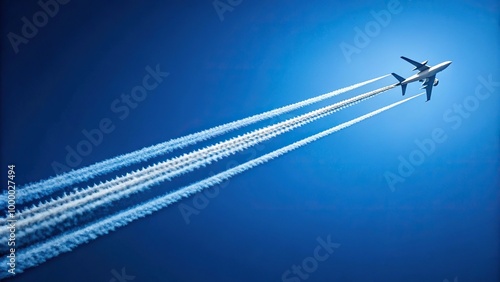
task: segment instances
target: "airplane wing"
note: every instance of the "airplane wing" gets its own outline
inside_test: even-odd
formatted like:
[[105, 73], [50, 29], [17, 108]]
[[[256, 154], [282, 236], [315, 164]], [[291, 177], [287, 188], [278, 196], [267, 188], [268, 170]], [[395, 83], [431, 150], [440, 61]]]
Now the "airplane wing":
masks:
[[431, 97], [432, 90], [435, 79], [436, 76], [434, 74], [433, 76], [426, 79], [422, 86], [422, 88], [425, 88], [426, 90], [427, 97], [427, 101], [429, 101]]
[[402, 56], [401, 58], [415, 66], [415, 69], [412, 70], [416, 70], [423, 71], [429, 69], [430, 67], [426, 65], [428, 61], [425, 61], [422, 63], [417, 62], [406, 57]]

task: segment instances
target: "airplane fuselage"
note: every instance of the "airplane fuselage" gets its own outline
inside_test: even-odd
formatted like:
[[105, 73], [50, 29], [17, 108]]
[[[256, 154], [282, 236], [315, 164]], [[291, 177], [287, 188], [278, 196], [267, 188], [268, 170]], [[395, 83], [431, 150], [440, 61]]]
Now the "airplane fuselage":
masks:
[[441, 63], [426, 70], [420, 72], [406, 79], [400, 83], [401, 85], [406, 84], [412, 83], [413, 82], [423, 80], [431, 77], [435, 75], [448, 67], [452, 62], [451, 61], [448, 61]]
[[429, 101], [431, 97], [433, 87], [438, 85], [440, 81], [436, 78], [436, 74], [447, 68], [453, 62], [448, 61], [441, 63], [435, 66], [431, 66], [427, 65], [427, 60], [421, 63], [408, 58], [403, 56], [401, 56], [402, 59], [415, 66], [414, 70], [418, 70], [418, 73], [406, 79], [402, 77], [395, 73], [391, 73], [399, 82], [394, 86], [401, 86], [403, 96], [405, 95], [406, 89], [408, 84], [414, 82], [418, 81], [422, 82], [422, 89], [426, 89], [427, 101]]

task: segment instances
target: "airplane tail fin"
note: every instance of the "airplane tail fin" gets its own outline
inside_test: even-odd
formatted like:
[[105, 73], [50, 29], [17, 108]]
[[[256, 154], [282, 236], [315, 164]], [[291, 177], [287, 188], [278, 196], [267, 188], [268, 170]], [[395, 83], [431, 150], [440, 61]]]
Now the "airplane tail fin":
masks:
[[401, 86], [402, 90], [402, 94], [404, 97], [406, 90], [407, 84], [400, 84], [406, 79], [394, 73], [391, 74], [400, 82], [396, 85]]

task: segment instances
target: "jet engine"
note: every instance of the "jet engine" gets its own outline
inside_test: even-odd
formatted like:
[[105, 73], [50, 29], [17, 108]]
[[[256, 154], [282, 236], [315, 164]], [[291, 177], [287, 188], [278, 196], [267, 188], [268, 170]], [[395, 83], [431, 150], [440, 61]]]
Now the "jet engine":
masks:
[[434, 81], [433, 85], [436, 86], [439, 84], [439, 80], [436, 78]]

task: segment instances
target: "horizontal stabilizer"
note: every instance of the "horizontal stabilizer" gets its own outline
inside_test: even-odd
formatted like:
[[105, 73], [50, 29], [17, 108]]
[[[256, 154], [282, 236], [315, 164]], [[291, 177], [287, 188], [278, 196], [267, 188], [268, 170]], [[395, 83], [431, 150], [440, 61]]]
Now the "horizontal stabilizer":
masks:
[[404, 81], [406, 79], [400, 76], [395, 73], [392, 73], [393, 76], [400, 82]]
[[401, 86], [402, 90], [402, 95], [404, 96], [406, 91], [407, 85], [408, 84], [402, 84], [402, 82], [406, 79], [400, 76], [395, 73], [392, 73], [392, 75], [400, 82], [396, 85]]
[[406, 90], [407, 84], [403, 84], [405, 85], [401, 85], [402, 89], [402, 94], [404, 97]]

